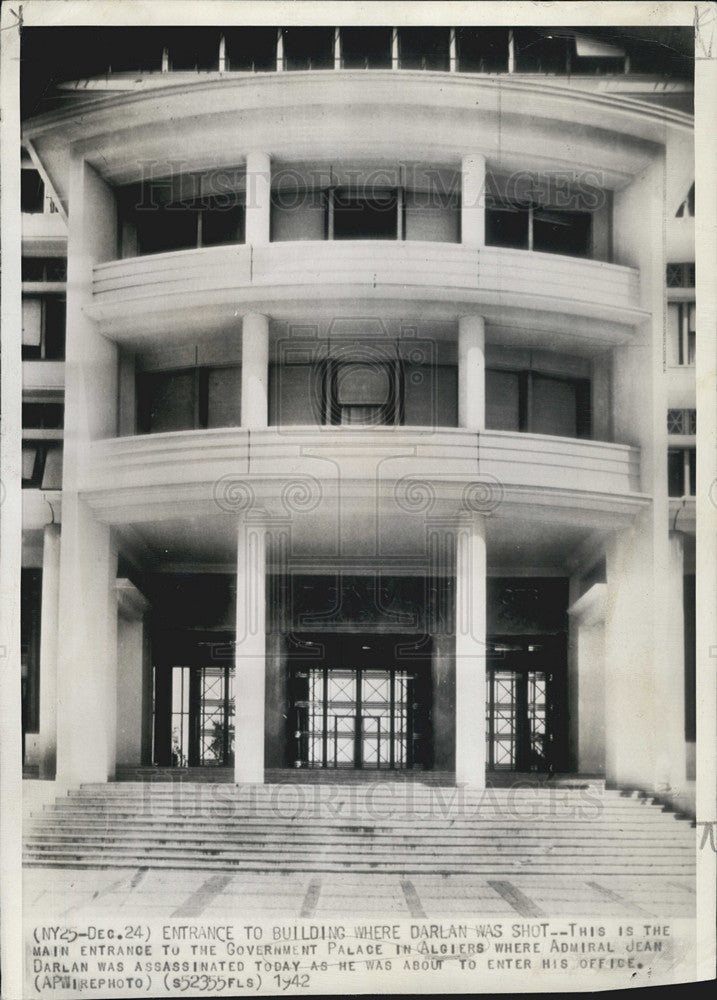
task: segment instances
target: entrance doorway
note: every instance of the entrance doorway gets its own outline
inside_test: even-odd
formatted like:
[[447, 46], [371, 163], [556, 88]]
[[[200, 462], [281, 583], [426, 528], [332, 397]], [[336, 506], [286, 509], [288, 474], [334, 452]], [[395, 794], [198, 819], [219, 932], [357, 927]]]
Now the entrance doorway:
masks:
[[420, 646], [420, 659], [415, 636], [351, 635], [314, 636], [303, 640], [290, 661], [290, 694], [292, 717], [290, 756], [297, 767], [319, 769], [401, 770], [430, 767], [430, 650], [424, 641]]
[[232, 637], [218, 634], [195, 635], [188, 631], [162, 638], [157, 644], [161, 652], [154, 663], [154, 714], [153, 763], [166, 767], [228, 767], [234, 764], [234, 648]]
[[486, 676], [486, 759], [488, 771], [550, 772], [565, 770], [567, 745], [565, 644], [563, 638], [550, 636], [528, 637], [511, 637], [491, 640]]

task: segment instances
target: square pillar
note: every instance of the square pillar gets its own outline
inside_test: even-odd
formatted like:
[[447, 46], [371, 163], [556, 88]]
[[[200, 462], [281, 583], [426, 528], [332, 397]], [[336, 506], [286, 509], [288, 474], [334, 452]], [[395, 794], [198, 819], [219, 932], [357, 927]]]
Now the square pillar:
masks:
[[463, 245], [479, 249], [485, 246], [485, 187], [486, 161], [484, 156], [479, 153], [463, 157], [461, 169], [462, 178], [461, 189], [461, 241]]
[[264, 783], [265, 752], [264, 747], [265, 734], [266, 606], [266, 528], [264, 518], [254, 516], [249, 512], [238, 524], [235, 671], [235, 783]]
[[485, 327], [483, 316], [464, 316], [459, 319], [458, 350], [458, 421], [459, 427], [479, 432], [485, 429]]
[[41, 624], [40, 647], [40, 699], [39, 722], [39, 775], [41, 779], [51, 780], [55, 778], [57, 743], [57, 667], [59, 612], [60, 558], [60, 524], [45, 525], [43, 541], [42, 587], [40, 620]]
[[572, 721], [577, 730], [574, 742], [576, 763], [579, 774], [605, 774], [605, 610], [607, 598], [607, 584], [599, 583], [594, 585], [570, 605], [568, 612], [570, 617], [571, 631], [575, 633], [575, 655], [577, 660], [569, 682], [573, 690], [577, 719]]
[[268, 424], [269, 333], [269, 317], [259, 314], [244, 315], [242, 333], [241, 402], [241, 426], [250, 429], [259, 429], [266, 428]]
[[245, 242], [249, 245], [267, 245], [270, 241], [271, 193], [271, 160], [268, 154], [261, 152], [249, 152], [246, 159], [246, 198], [245, 221]]
[[120, 579], [115, 582], [118, 607], [117, 632], [117, 688], [116, 692], [118, 725], [117, 730], [117, 764], [127, 766], [138, 766], [143, 763], [144, 721], [146, 716], [145, 635], [144, 619], [150, 603], [128, 579]]
[[456, 534], [455, 699], [455, 740], [456, 784], [480, 788], [485, 787], [486, 753], [485, 743], [486, 685], [486, 549], [485, 517], [471, 512], [458, 527]]
[[58, 643], [57, 680], [58, 705], [57, 722], [57, 781], [65, 788], [85, 782], [104, 782], [114, 776], [115, 764], [117, 712], [116, 705], [117, 607], [115, 590], [117, 553], [112, 543], [109, 526], [101, 523], [78, 497], [63, 498], [63, 521], [61, 538], [59, 619], [62, 623]]

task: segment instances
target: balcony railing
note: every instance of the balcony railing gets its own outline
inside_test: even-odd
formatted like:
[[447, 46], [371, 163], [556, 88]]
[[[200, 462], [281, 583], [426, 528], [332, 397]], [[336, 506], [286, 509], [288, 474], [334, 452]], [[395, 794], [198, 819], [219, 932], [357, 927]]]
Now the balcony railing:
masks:
[[88, 502], [110, 520], [136, 517], [138, 509], [151, 518], [165, 505], [177, 510], [183, 503], [200, 505], [198, 509], [237, 509], [242, 497], [254, 497], [267, 508], [285, 502], [287, 481], [308, 482], [316, 494], [312, 510], [320, 500], [345, 496], [382, 497], [402, 511], [421, 513], [420, 493], [446, 498], [459, 506], [469, 484], [487, 482], [498, 502], [515, 500], [533, 506], [560, 504], [618, 514], [643, 499], [638, 492], [640, 475], [639, 450], [625, 445], [498, 431], [476, 434], [460, 429], [434, 431], [418, 428], [335, 429], [297, 428], [250, 431], [237, 428], [172, 433], [98, 441], [93, 444], [80, 486]]
[[157, 312], [172, 313], [179, 323], [181, 310], [206, 306], [261, 309], [273, 315], [282, 302], [314, 300], [319, 289], [322, 297], [361, 297], [409, 301], [428, 300], [442, 304], [447, 317], [470, 305], [526, 307], [634, 325], [646, 318], [640, 306], [639, 272], [634, 268], [553, 254], [494, 247], [479, 249], [443, 243], [397, 243], [393, 241], [342, 241], [338, 242], [286, 242], [260, 246], [238, 245], [192, 250], [114, 261], [95, 266], [93, 316], [110, 324], [117, 337], [137, 326], [139, 319]]

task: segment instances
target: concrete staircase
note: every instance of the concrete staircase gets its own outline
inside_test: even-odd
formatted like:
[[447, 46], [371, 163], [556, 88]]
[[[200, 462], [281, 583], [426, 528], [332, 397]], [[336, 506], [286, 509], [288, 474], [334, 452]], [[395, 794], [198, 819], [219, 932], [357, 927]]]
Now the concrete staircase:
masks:
[[364, 872], [452, 874], [539, 874], [693, 876], [695, 868], [695, 832], [692, 824], [647, 798], [605, 789], [599, 781], [576, 787], [489, 788], [483, 791], [405, 783], [337, 785], [243, 785], [182, 782], [120, 782], [81, 786], [34, 816], [27, 827], [24, 862], [30, 866], [78, 868], [153, 868], [269, 872]]

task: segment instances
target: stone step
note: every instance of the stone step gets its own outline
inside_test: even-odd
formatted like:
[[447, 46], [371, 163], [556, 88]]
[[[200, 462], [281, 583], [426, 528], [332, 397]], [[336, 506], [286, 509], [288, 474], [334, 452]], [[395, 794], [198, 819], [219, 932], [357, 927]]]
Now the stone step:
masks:
[[472, 827], [477, 824], [491, 824], [495, 826], [520, 827], [531, 825], [543, 831], [568, 824], [577, 828], [615, 826], [621, 829], [661, 830], [692, 829], [690, 824], [677, 821], [674, 814], [641, 814], [627, 813], [616, 816], [602, 814], [595, 816], [569, 813], [561, 815], [513, 812], [433, 813], [386, 811], [364, 814], [353, 812], [323, 815], [313, 810], [290, 813], [285, 811], [205, 808], [191, 811], [177, 807], [135, 809], [119, 805], [110, 809], [63, 803], [56, 807], [49, 806], [34, 815], [40, 823], [53, 815], [64, 821], [83, 818], [90, 819], [97, 823], [111, 823], [140, 821], [153, 822], [178, 822], [281, 824], [291, 827], [307, 823], [329, 828], [348, 825], [359, 827], [404, 826], [412, 828], [417, 824], [424, 828], [449, 826], [455, 828]]
[[[346, 857], [353, 861], [365, 858], [401, 857], [422, 858], [442, 864], [454, 863], [459, 865], [487, 857], [523, 859], [527, 864], [536, 858], [550, 858], [559, 862], [576, 858], [604, 858], [616, 863], [624, 861], [634, 863], [634, 852], [609, 846], [542, 843], [529, 846], [524, 844], [508, 847], [499, 844], [481, 845], [479, 850], [467, 850], [465, 846], [447, 849], [440, 844], [399, 844], [393, 845], [364, 843], [319, 845], [300, 843], [273, 846], [250, 844], [240, 842], [222, 843], [207, 841], [173, 841], [168, 843], [117, 839], [103, 839], [82, 841], [82, 853], [100, 849], [110, 854], [130, 854], [134, 856], [148, 858], [157, 853], [167, 852], [226, 857], [244, 857], [249, 849], [253, 858], [270, 858], [276, 863], [283, 863], [284, 858], [329, 857], [340, 859]], [[689, 863], [694, 857], [694, 850], [673, 848], [649, 851], [649, 864]], [[28, 850], [40, 854], [57, 852], [70, 855], [78, 853], [77, 842], [30, 842], [26, 845]]]
[[541, 788], [473, 790], [428, 788], [414, 784], [361, 786], [226, 785], [217, 793], [201, 783], [125, 783], [81, 786], [34, 816], [25, 843], [26, 864], [85, 868], [140, 867], [265, 872], [399, 872], [492, 874], [650, 874], [693, 876], [695, 867], [695, 828], [645, 798], [609, 791], [596, 794], [574, 789]]
[[[647, 843], [683, 843], [695, 845], [695, 832], [691, 829], [670, 831], [639, 828], [625, 830], [617, 827], [559, 827], [543, 830], [525, 826], [517, 827], [477, 824], [461, 828], [428, 827], [418, 824], [401, 826], [379, 825], [371, 827], [362, 824], [331, 827], [331, 840], [352, 839], [359, 837], [386, 838], [398, 840], [437, 840], [445, 843], [490, 841], [505, 836], [528, 840], [559, 840], [604, 841], [624, 843], [628, 840], [631, 846]], [[327, 827], [323, 824], [302, 824], [275, 826], [248, 823], [214, 824], [181, 822], [169, 828], [164, 823], [138, 822], [111, 827], [104, 823], [89, 820], [64, 823], [51, 820], [42, 824], [30, 825], [30, 835], [117, 835], [121, 833], [170, 837], [203, 835], [221, 837], [239, 837], [260, 841], [268, 839], [282, 842], [289, 838], [300, 837], [321, 842], [327, 838]]]
[[297, 831], [312, 832], [324, 836], [345, 832], [355, 834], [397, 833], [410, 836], [420, 832], [424, 836], [464, 836], [474, 834], [516, 836], [535, 834], [541, 836], [561, 835], [564, 831], [575, 836], [596, 837], [612, 833], [621, 839], [637, 837], [683, 838], [694, 842], [695, 830], [689, 825], [643, 822], [573, 821], [566, 825], [565, 821], [553, 820], [538, 823], [526, 818], [484, 818], [459, 820], [386, 819], [367, 820], [353, 817], [329, 820], [313, 817], [285, 818], [268, 821], [260, 817], [197, 817], [125, 816], [105, 817], [78, 811], [72, 814], [48, 812], [30, 821], [28, 829], [41, 830], [60, 828], [110, 830], [139, 826], [159, 832], [211, 828], [227, 832], [240, 831], [261, 833], [265, 831], [287, 835]]
[[368, 862], [344, 858], [334, 859], [285, 857], [279, 864], [274, 858], [256, 858], [243, 855], [215, 857], [199, 854], [155, 853], [150, 856], [133, 854], [123, 855], [101, 851], [94, 852], [26, 852], [25, 863], [43, 867], [49, 865], [102, 868], [117, 867], [139, 868], [144, 867], [186, 869], [246, 871], [273, 873], [312, 872], [390, 873], [459, 874], [471, 875], [530, 874], [550, 875], [561, 872], [577, 875], [649, 875], [693, 878], [694, 866], [678, 862], [636, 864], [627, 859], [622, 863], [611, 861], [585, 862], [574, 859], [538, 858], [528, 863], [523, 859], [493, 858], [485, 862], [464, 859], [451, 863], [432, 857], [422, 861], [404, 857], [398, 860], [376, 858]]

